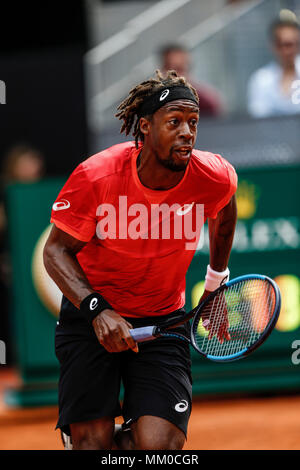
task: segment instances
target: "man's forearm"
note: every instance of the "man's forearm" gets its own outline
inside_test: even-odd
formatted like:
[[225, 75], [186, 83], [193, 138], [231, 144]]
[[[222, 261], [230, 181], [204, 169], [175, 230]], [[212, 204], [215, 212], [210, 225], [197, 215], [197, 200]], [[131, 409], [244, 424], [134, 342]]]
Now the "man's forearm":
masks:
[[230, 202], [218, 215], [217, 219], [209, 219], [208, 223], [209, 229], [210, 251], [210, 267], [216, 271], [223, 271], [227, 268], [228, 264], [233, 241], [237, 217], [236, 201], [234, 195]]
[[47, 271], [50, 276], [58, 286], [65, 296], [78, 308], [79, 308], [83, 299], [93, 292], [93, 290], [75, 255], [85, 246], [85, 243], [78, 240], [60, 230], [54, 225], [44, 248], [44, 264]]
[[79, 263], [76, 254], [79, 253], [86, 243], [80, 241], [63, 232], [54, 226], [45, 245], [44, 252], [44, 261], [45, 267], [50, 276], [58, 286], [63, 293], [75, 306], [81, 310], [84, 316], [92, 325], [99, 342], [105, 347], [108, 352], [119, 352], [130, 349], [138, 353], [138, 348], [130, 333], [131, 325], [117, 313], [113, 309], [107, 301], [102, 297], [100, 293], [95, 293]]
[[65, 251], [64, 252], [52, 250], [50, 249], [44, 253], [44, 263], [47, 271], [50, 276], [55, 282], [66, 297], [78, 308], [79, 308], [83, 299], [93, 292], [93, 290], [86, 277], [80, 265], [77, 260], [76, 256]]

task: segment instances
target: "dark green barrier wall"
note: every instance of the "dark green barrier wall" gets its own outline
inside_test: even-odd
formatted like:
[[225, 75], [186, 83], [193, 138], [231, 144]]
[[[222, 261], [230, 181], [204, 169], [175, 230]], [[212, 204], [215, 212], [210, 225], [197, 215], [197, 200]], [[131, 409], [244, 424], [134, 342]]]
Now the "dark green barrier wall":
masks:
[[[299, 195], [300, 167], [294, 168], [255, 170], [239, 172], [238, 207], [240, 216], [230, 263], [231, 277], [247, 273], [264, 273], [278, 281], [283, 295], [283, 305], [277, 329], [260, 349], [246, 359], [228, 364], [215, 364], [193, 355], [194, 394], [214, 394], [230, 392], [270, 391], [300, 388], [300, 365], [292, 363], [293, 342], [300, 339], [300, 225]], [[6, 394], [6, 402], [14, 404], [29, 404], [56, 403], [57, 398], [56, 385], [58, 374], [58, 366], [54, 353], [54, 330], [56, 322], [55, 312], [57, 308], [56, 292], [43, 276], [40, 255], [46, 229], [48, 228], [51, 205], [63, 183], [62, 179], [32, 185], [10, 187], [7, 194], [13, 267], [13, 307], [15, 343], [18, 364], [24, 383], [23, 389]], [[203, 281], [208, 261], [208, 234], [205, 226], [202, 248], [195, 255], [187, 276], [187, 307], [189, 308], [199, 300], [203, 287]]]
[[56, 318], [49, 310], [41, 298], [41, 293], [38, 293], [33, 279], [33, 256], [40, 237], [48, 226], [52, 202], [56, 199], [58, 191], [63, 184], [63, 180], [42, 182], [32, 185], [16, 185], [7, 189], [7, 203], [13, 273], [12, 292], [12, 332], [17, 363], [24, 385], [18, 390], [6, 392], [6, 403], [13, 404], [30, 405], [48, 403], [56, 403], [57, 393], [58, 364], [54, 352], [54, 331], [56, 323]]

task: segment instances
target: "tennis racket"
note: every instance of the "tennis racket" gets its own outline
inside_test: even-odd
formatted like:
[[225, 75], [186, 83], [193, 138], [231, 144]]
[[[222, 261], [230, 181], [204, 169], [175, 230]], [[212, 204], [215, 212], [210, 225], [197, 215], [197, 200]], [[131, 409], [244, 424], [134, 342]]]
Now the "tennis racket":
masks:
[[[214, 291], [195, 308], [179, 319], [172, 319], [159, 326], [149, 326], [130, 330], [132, 336], [138, 343], [160, 337], [175, 337], [191, 344], [196, 351], [203, 356], [213, 361], [220, 362], [226, 362], [241, 359], [257, 349], [268, 337], [276, 324], [280, 312], [281, 302], [281, 296], [277, 284], [267, 276], [255, 274], [241, 276], [229, 281]], [[192, 319], [190, 334], [190, 339], [170, 330], [182, 324]]]

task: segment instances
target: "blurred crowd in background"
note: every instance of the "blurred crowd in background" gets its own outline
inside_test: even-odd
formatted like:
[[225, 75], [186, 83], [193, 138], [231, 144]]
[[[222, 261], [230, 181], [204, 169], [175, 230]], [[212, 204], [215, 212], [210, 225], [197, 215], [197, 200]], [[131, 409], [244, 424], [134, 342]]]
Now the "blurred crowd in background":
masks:
[[[85, 100], [89, 95], [89, 74], [85, 74], [85, 57], [91, 46], [97, 47], [89, 29], [89, 13], [95, 1], [82, 2], [81, 9], [76, 11], [71, 2], [65, 12], [69, 20], [67, 25], [60, 17], [63, 13], [56, 4], [57, 10], [44, 13], [57, 22], [57, 37], [61, 37], [61, 44], [56, 39], [48, 44], [44, 36], [56, 29], [55, 24], [36, 32], [37, 44], [34, 43], [34, 34], [29, 32], [27, 48], [30, 53], [24, 63], [23, 29], [15, 29], [16, 35], [13, 39], [13, 50], [0, 48], [0, 79], [5, 81], [7, 89], [7, 103], [1, 106], [0, 124], [2, 137], [1, 152], [0, 235], [0, 285], [2, 304], [0, 320], [0, 338], [9, 342], [9, 298], [10, 274], [9, 249], [7, 245], [7, 221], [5, 209], [5, 187], [9, 184], [30, 184], [47, 177], [69, 174], [79, 162], [90, 154], [89, 133], [97, 133], [98, 129], [89, 117], [89, 107]], [[296, 90], [300, 88], [300, 28], [299, 23], [300, 1], [273, 2], [276, 7], [267, 9], [268, 15], [262, 19], [267, 26], [264, 41], [260, 43], [260, 66], [247, 76], [240, 89], [245, 90], [242, 97], [237, 91], [235, 98], [247, 103], [244, 115], [250, 118], [266, 118], [300, 113], [300, 100]], [[215, 82], [204, 79], [214, 73], [214, 62], [219, 58], [212, 56], [210, 62], [206, 60], [205, 67], [210, 63], [212, 72], [205, 70], [203, 74], [197, 73], [201, 67], [201, 53], [197, 55], [187, 42], [172, 39], [163, 41], [153, 52], [156, 59], [155, 67], [165, 72], [172, 69], [185, 76], [196, 89], [199, 96], [201, 118], [223, 120], [240, 114], [240, 109], [228, 106], [226, 93], [217, 84], [223, 77], [216, 77]], [[26, 67], [31, 64], [32, 77], [37, 58], [36, 49], [40, 55], [48, 53], [50, 58], [47, 63], [35, 66], [49, 79], [44, 88], [41, 82], [38, 86], [26, 77]], [[20, 100], [11, 112], [11, 102], [16, 99], [10, 85], [11, 74], [20, 78], [16, 91], [20, 92], [23, 83], [23, 94], [30, 97], [27, 105], [28, 121]], [[245, 29], [244, 38], [247, 52], [256, 39]], [[252, 3], [246, 0], [223, 2], [225, 6], [246, 6]], [[222, 56], [222, 60], [231, 66], [232, 57], [236, 51], [229, 49]], [[126, 1], [113, 1], [114, 8], [126, 8]], [[84, 24], [85, 31], [80, 40], [78, 30]], [[97, 6], [99, 10], [110, 2], [99, 2]], [[42, 23], [42, 10], [37, 7], [38, 14]], [[35, 98], [37, 105], [31, 108], [31, 103]], [[21, 25], [22, 17], [21, 12], [17, 19]], [[56, 74], [61, 76], [59, 81], [55, 81]], [[9, 71], [5, 76], [5, 65]], [[51, 117], [44, 117], [51, 111]], [[218, 11], [213, 15], [218, 19]], [[11, 114], [9, 120], [5, 113]], [[220, 42], [217, 48], [223, 48]], [[247, 64], [247, 57], [242, 58]], [[148, 8], [145, 1], [144, 9]]]
[[[300, 26], [296, 14], [288, 10], [282, 10], [269, 26], [269, 44], [262, 45], [262, 47], [270, 47], [274, 56], [272, 61], [255, 71], [249, 78], [247, 86], [247, 106], [249, 115], [259, 118], [300, 113], [300, 102], [296, 102], [292, 96], [295, 91], [293, 84], [300, 80]], [[174, 43], [165, 46], [160, 50], [161, 66], [162, 71], [175, 69], [179, 75], [185, 76], [198, 92], [201, 117], [217, 117], [227, 112], [220, 92], [207, 83], [201, 83], [191, 74], [192, 60], [188, 50], [182, 45]]]
[[0, 292], [1, 304], [0, 327], [0, 333], [2, 340], [6, 340], [7, 348], [7, 357], [10, 362], [12, 359], [12, 352], [10, 347], [9, 334], [11, 323], [9, 318], [10, 306], [10, 291], [12, 279], [11, 272], [11, 265], [9, 253], [8, 228], [8, 223], [5, 204], [5, 186], [13, 184], [32, 184], [42, 180], [45, 174], [45, 162], [44, 157], [40, 151], [27, 144], [20, 143], [10, 149], [3, 159], [2, 166], [0, 196]]

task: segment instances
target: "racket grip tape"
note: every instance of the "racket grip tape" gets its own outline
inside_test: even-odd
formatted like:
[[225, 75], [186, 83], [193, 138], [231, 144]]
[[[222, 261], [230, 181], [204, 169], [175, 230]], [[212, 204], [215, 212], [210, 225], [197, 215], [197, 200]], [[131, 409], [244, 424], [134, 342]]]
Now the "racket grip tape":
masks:
[[154, 339], [155, 337], [154, 333], [156, 328], [155, 326], [146, 326], [148, 327], [143, 327], [132, 329], [130, 329], [130, 333], [133, 338], [136, 342], [141, 342]]

